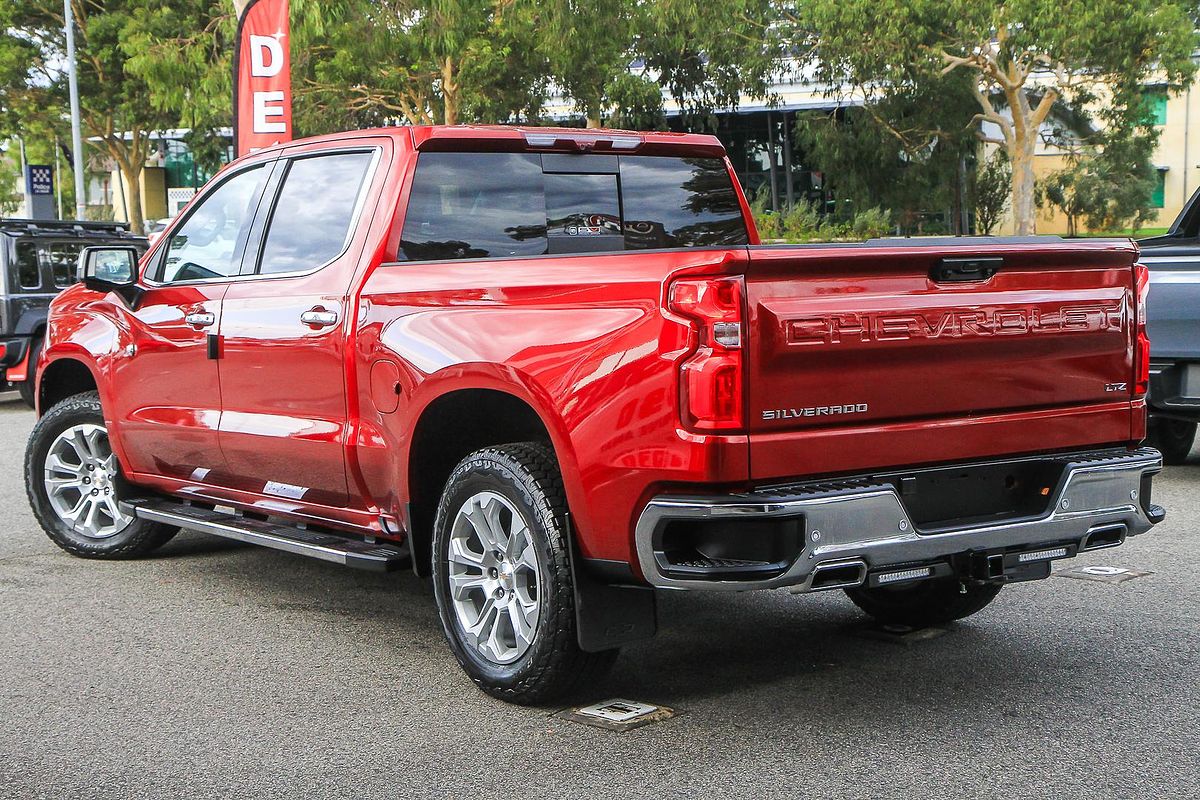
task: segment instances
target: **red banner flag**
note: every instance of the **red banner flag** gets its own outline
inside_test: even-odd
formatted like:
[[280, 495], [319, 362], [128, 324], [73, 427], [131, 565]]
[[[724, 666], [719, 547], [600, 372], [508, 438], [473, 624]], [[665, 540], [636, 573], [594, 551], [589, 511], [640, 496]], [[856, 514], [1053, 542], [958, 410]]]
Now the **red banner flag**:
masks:
[[288, 0], [250, 0], [239, 22], [233, 63], [235, 156], [241, 155], [292, 139], [292, 126]]

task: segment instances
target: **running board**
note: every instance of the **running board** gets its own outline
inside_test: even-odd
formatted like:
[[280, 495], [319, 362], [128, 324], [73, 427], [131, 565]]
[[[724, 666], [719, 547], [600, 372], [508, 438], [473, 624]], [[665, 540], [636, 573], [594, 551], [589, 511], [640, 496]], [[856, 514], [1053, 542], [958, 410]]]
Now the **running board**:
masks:
[[123, 504], [139, 518], [318, 559], [356, 568], [374, 571], [389, 571], [408, 563], [409, 555], [407, 546], [388, 543], [373, 543], [354, 538], [246, 517], [242, 515], [161, 499], [133, 499]]

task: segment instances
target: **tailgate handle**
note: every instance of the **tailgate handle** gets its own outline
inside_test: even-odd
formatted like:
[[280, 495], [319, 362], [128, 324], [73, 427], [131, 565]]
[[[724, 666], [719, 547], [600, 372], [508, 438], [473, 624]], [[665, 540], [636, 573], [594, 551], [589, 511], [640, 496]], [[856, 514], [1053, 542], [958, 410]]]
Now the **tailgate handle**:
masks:
[[1003, 264], [1003, 258], [997, 257], [986, 257], [984, 258], [942, 258], [932, 269], [930, 275], [931, 279], [936, 282], [958, 282], [985, 281], [991, 278], [1000, 268]]

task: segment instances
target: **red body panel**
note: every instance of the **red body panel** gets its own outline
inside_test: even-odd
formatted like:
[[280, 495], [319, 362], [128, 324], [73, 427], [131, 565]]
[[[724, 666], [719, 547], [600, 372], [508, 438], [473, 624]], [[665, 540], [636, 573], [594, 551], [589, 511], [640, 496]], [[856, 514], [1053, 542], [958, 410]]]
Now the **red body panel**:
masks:
[[[590, 557], [632, 562], [633, 523], [650, 497], [668, 490], [717, 491], [805, 477], [1135, 441], [1145, 432], [1142, 400], [1104, 388], [1132, 378], [1131, 266], [1137, 251], [1125, 244], [979, 246], [1006, 259], [1002, 272], [984, 284], [940, 286], [929, 281], [929, 267], [945, 250], [877, 247], [688, 249], [488, 260], [394, 263], [417, 149], [525, 147], [525, 131], [468, 127], [379, 130], [294, 143], [291, 152], [370, 144], [383, 148], [359, 222], [345, 253], [313, 274], [150, 289], [135, 312], [118, 299], [75, 286], [55, 299], [42, 374], [60, 359], [78, 359], [95, 375], [120, 460], [131, 480], [157, 489], [385, 535], [380, 517], [406, 521], [413, 433], [428, 406], [452, 391], [481, 388], [504, 392], [528, 404], [547, 428], [561, 465], [581, 550]], [[681, 422], [679, 370], [698, 345], [695, 324], [666, 310], [669, 283], [680, 275], [745, 275], [747, 427], [723, 436], [689, 432]], [[647, 133], [645, 151], [709, 153], [715, 139]], [[205, 333], [183, 323], [185, 312], [211, 309], [223, 341], [219, 360], [206, 359]], [[864, 404], [851, 415], [785, 415], [764, 420], [763, 410]], [[339, 312], [338, 325], [317, 331], [300, 324], [298, 314], [318, 306]], [[567, 131], [552, 147], [578, 150], [580, 135], [619, 138], [624, 132]], [[304, 492], [268, 490], [269, 480]], [[290, 148], [278, 148], [252, 158], [275, 158]], [[840, 340], [825, 341], [833, 323]]]

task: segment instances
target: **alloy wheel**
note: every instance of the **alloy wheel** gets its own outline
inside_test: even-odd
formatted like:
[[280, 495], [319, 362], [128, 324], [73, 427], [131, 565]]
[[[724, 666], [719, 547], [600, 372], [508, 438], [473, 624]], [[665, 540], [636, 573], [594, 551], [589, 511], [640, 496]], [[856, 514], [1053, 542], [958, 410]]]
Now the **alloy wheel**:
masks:
[[66, 428], [53, 441], [48, 451], [44, 466], [44, 486], [49, 503], [60, 520], [77, 533], [91, 539], [105, 539], [120, 533], [133, 521], [133, 517], [121, 510], [117, 494], [118, 466], [110, 446], [106, 429], [94, 423], [83, 423]]
[[520, 658], [534, 642], [539, 617], [541, 580], [532, 532], [522, 515], [510, 501], [496, 492], [482, 491], [468, 498], [456, 513], [448, 544], [448, 571], [449, 591], [455, 615], [468, 643], [485, 659], [495, 664], [508, 664]]

